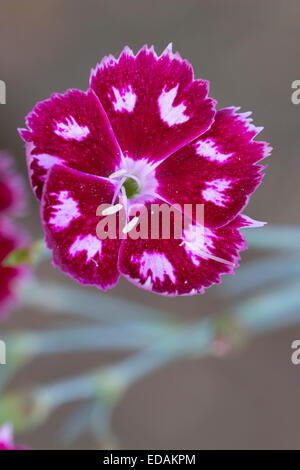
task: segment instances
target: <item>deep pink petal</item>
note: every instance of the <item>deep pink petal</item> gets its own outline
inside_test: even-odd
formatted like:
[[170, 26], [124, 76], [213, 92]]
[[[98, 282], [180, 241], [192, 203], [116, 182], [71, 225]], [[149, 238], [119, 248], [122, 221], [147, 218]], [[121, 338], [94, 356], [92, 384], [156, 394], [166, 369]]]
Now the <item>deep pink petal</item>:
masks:
[[5, 218], [1, 217], [0, 220], [0, 318], [5, 317], [18, 299], [17, 288], [21, 281], [29, 275], [29, 268], [24, 266], [14, 267], [6, 267], [2, 265], [3, 260], [14, 250], [24, 247], [29, 243], [29, 236], [21, 229]]
[[180, 239], [176, 239], [172, 234], [170, 239], [162, 239], [160, 233], [160, 239], [156, 240], [150, 238], [134, 240], [129, 237], [121, 245], [119, 260], [119, 270], [133, 284], [144, 289], [152, 291], [158, 294], [169, 296], [203, 294], [205, 289], [216, 283], [221, 283], [221, 274], [233, 274], [240, 258], [239, 252], [245, 249], [247, 245], [243, 236], [235, 226], [229, 226], [216, 229], [202, 228], [193, 226], [196, 232], [192, 235], [191, 224]]
[[268, 222], [259, 221], [255, 220], [244, 214], [240, 214], [242, 215], [239, 215], [227, 225], [227, 227], [240, 228], [258, 228], [264, 226]]
[[17, 216], [23, 215], [26, 207], [26, 201], [24, 184], [23, 180], [16, 172], [13, 163], [13, 159], [8, 154], [1, 152], [0, 155], [0, 214], [4, 213], [8, 215]]
[[27, 117], [26, 122], [30, 131], [22, 129], [20, 133], [26, 144], [27, 162], [32, 185], [37, 197], [41, 198], [42, 190], [48, 170], [55, 164], [60, 163], [87, 173], [102, 176], [109, 176], [120, 162], [120, 150], [106, 115], [100, 102], [92, 90], [85, 93], [78, 90], [69, 90], [63, 95], [55, 94], [48, 100], [38, 103], [31, 113]]
[[248, 113], [238, 114], [236, 108], [228, 108], [217, 112], [215, 121], [210, 130], [200, 137], [171, 156], [156, 169], [156, 177], [159, 183], [157, 192], [172, 204], [205, 204], [205, 225], [211, 227], [217, 227], [225, 225], [237, 215], [247, 203], [250, 196], [260, 183], [263, 176], [261, 172], [263, 168], [255, 163], [268, 156], [271, 150], [267, 143], [252, 140], [261, 129], [257, 128], [252, 124]]
[[119, 239], [100, 240], [97, 236], [97, 225], [102, 218], [96, 214], [98, 206], [106, 203], [111, 204], [115, 188], [111, 182], [102, 178], [82, 173], [72, 169], [55, 164], [49, 172], [41, 204], [41, 217], [48, 247], [52, 249], [54, 265], [59, 266], [61, 270], [68, 274], [83, 284], [95, 285], [105, 290], [115, 285], [119, 277], [117, 266], [118, 254], [120, 243]]
[[178, 53], [174, 54], [169, 46], [159, 58], [153, 48], [144, 46], [135, 57], [129, 48], [125, 47], [118, 60], [111, 56], [105, 57], [92, 73], [90, 81], [90, 85], [99, 98], [108, 116], [124, 155], [134, 159], [147, 158], [151, 161], [156, 162], [161, 160], [205, 132], [211, 126], [214, 116], [215, 101], [207, 98], [208, 88], [208, 82], [204, 80], [193, 80], [193, 73], [192, 66], [186, 61], [182, 60]]

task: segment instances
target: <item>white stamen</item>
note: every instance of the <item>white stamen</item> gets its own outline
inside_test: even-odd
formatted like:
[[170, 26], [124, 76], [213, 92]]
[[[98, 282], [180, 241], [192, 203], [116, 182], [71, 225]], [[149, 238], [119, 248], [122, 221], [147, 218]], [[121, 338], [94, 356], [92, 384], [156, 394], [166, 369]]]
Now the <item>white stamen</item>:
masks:
[[107, 208], [102, 211], [102, 215], [105, 215], [103, 216], [114, 214], [120, 211], [122, 208], [123, 207], [122, 204], [115, 204], [117, 205], [113, 205]]
[[119, 193], [122, 188], [123, 184], [126, 180], [126, 177], [123, 177], [117, 184], [116, 188], [115, 189], [114, 195], [113, 196], [112, 205], [114, 205], [117, 197]]
[[127, 233], [135, 227], [138, 222], [139, 218], [140, 217], [135, 216], [128, 224], [126, 224], [122, 231], [125, 235]]
[[231, 262], [226, 260], [219, 257], [217, 257], [206, 252], [201, 250], [199, 253], [200, 257], [202, 252], [206, 257], [207, 257], [218, 262], [233, 266], [235, 266], [234, 263]]
[[110, 179], [116, 178], [125, 174], [126, 172], [127, 174], [127, 170], [125, 169], [121, 169], [113, 173], [109, 176], [109, 180]]

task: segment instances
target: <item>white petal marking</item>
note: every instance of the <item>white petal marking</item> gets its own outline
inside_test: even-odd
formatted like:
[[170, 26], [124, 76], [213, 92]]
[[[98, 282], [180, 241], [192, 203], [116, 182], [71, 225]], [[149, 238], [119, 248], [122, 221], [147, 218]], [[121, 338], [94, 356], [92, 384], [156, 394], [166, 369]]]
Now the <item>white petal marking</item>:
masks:
[[232, 182], [225, 179], [217, 179], [206, 183], [206, 189], [202, 190], [202, 195], [205, 200], [209, 202], [212, 202], [218, 206], [225, 207], [226, 203], [230, 201], [230, 198], [223, 193], [230, 188]]
[[[47, 171], [51, 169], [54, 164], [61, 164], [65, 161], [62, 158], [52, 155], [44, 153], [42, 154], [32, 154], [35, 149], [34, 145], [30, 142], [31, 143], [26, 143], [26, 154], [30, 177], [32, 177], [35, 171], [31, 167], [32, 163], [35, 162], [42, 168]], [[39, 178], [44, 181], [48, 175], [40, 175]]]
[[55, 134], [62, 138], [66, 140], [72, 140], [81, 141], [86, 139], [90, 132], [89, 128], [86, 126], [80, 126], [74, 118], [73, 116], [70, 116], [65, 119], [66, 122], [56, 122], [56, 128], [54, 131]]
[[48, 171], [50, 169], [51, 169], [54, 164], [61, 164], [63, 161], [63, 159], [59, 158], [59, 157], [48, 154], [40, 154], [36, 155], [33, 155], [32, 158], [37, 160], [37, 164], [44, 169]]
[[90, 235], [83, 236], [79, 235], [75, 240], [71, 246], [69, 250], [69, 254], [73, 257], [82, 251], [86, 251], [87, 255], [87, 261], [90, 261], [98, 252], [101, 257], [102, 247], [102, 241], [94, 235], [88, 234]]
[[132, 88], [129, 84], [127, 88], [123, 88], [121, 91], [113, 86], [112, 88], [114, 95], [115, 99], [112, 102], [115, 111], [120, 112], [126, 111], [130, 113], [132, 113], [134, 109], [136, 103], [137, 97]]
[[52, 193], [51, 192], [51, 196], [56, 196], [58, 203], [53, 206], [54, 215], [49, 219], [49, 224], [53, 225], [57, 230], [61, 230], [69, 226], [71, 222], [81, 216], [78, 206], [78, 202], [70, 196], [68, 191], [62, 191], [58, 193], [60, 194]]
[[188, 255], [195, 266], [199, 267], [201, 263], [201, 259], [207, 260], [210, 259], [226, 264], [234, 266], [234, 263], [213, 255], [213, 251], [215, 247], [214, 242], [216, 236], [213, 231], [206, 227], [201, 226], [197, 226], [191, 225], [188, 229], [184, 231], [182, 245]]
[[201, 257], [207, 260], [207, 256], [203, 256], [203, 252], [209, 253], [214, 247], [213, 239], [214, 235], [212, 231], [207, 228], [204, 228], [204, 226], [194, 225], [190, 225], [188, 229], [184, 230], [182, 245], [188, 255], [196, 266], [200, 266], [200, 261], [197, 257]]
[[162, 283], [168, 275], [170, 279], [174, 284], [176, 282], [176, 278], [174, 272], [174, 267], [163, 253], [152, 253], [144, 252], [142, 256], [138, 257], [132, 254], [131, 261], [140, 264], [140, 268], [139, 271], [142, 278], [148, 279], [149, 275], [148, 272], [150, 269], [152, 281], [154, 281], [157, 279]]
[[170, 127], [175, 125], [184, 123], [190, 119], [190, 117], [184, 114], [186, 109], [186, 107], [183, 102], [176, 106], [173, 105], [175, 99], [177, 95], [179, 84], [167, 92], [163, 89], [158, 99], [158, 105], [161, 119]]
[[201, 140], [195, 143], [195, 147], [197, 155], [204, 157], [211, 161], [216, 161], [222, 163], [227, 160], [227, 159], [233, 155], [233, 153], [231, 153], [225, 154], [218, 150], [218, 148], [216, 144], [212, 139], [208, 138], [207, 139]]

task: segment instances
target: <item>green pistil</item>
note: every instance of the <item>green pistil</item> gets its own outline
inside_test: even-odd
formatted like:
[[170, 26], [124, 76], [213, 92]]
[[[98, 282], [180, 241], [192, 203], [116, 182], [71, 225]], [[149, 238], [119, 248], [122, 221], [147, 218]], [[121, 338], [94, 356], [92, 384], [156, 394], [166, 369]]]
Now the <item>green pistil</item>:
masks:
[[123, 186], [125, 189], [127, 198], [129, 199], [133, 199], [135, 196], [139, 194], [139, 190], [140, 190], [139, 186], [136, 180], [130, 177], [126, 179], [123, 185]]

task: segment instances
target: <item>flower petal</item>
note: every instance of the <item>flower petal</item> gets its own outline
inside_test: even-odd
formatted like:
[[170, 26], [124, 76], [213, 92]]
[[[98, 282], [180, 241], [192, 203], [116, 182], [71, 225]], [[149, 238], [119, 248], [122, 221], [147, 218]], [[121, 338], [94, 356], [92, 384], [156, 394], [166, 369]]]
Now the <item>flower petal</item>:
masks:
[[114, 185], [109, 181], [103, 178], [86, 174], [60, 165], [54, 165], [49, 172], [41, 204], [41, 214], [47, 245], [53, 252], [53, 258], [54, 264], [60, 267], [62, 271], [66, 273], [83, 284], [95, 285], [105, 290], [113, 286], [117, 283], [119, 276], [117, 265], [118, 254], [120, 243], [120, 239], [112, 239], [102, 240], [97, 237], [97, 225], [102, 218], [97, 213], [98, 206], [106, 203], [111, 204], [114, 192]]
[[47, 173], [54, 164], [60, 163], [87, 173], [102, 176], [108, 176], [113, 172], [120, 162], [120, 150], [106, 115], [98, 99], [92, 90], [85, 92], [77, 90], [69, 90], [63, 95], [55, 94], [48, 100], [38, 103], [31, 113], [27, 117], [26, 122], [29, 130], [21, 129], [20, 134], [26, 142], [27, 162], [32, 185], [36, 195], [40, 200]]
[[239, 228], [256, 228], [263, 227], [268, 222], [259, 221], [255, 220], [244, 214], [240, 214], [242, 215], [238, 215], [233, 221], [232, 220], [228, 226]]
[[128, 238], [122, 242], [119, 258], [119, 271], [133, 284], [144, 289], [152, 291], [158, 294], [172, 296], [202, 294], [205, 289], [216, 283], [221, 283], [221, 274], [234, 274], [234, 268], [238, 267], [239, 251], [246, 249], [246, 243], [243, 236], [236, 227], [229, 226], [216, 229], [211, 229], [193, 225], [189, 225], [183, 232], [181, 238], [176, 239], [171, 229], [171, 239], [162, 239], [162, 234], [160, 233], [159, 239], [134, 239]]
[[159, 58], [152, 47], [144, 46], [135, 57], [129, 48], [125, 47], [118, 60], [111, 56], [105, 57], [91, 73], [90, 85], [99, 98], [108, 116], [124, 155], [134, 159], [147, 158], [151, 161], [156, 162], [160, 161], [203, 133], [209, 128], [213, 121], [215, 101], [207, 98], [208, 88], [208, 82], [204, 80], [193, 80], [193, 73], [192, 66], [186, 61], [182, 60], [178, 53], [173, 54], [170, 45]]
[[17, 286], [29, 273], [29, 268], [24, 266], [12, 267], [3, 266], [2, 263], [4, 260], [13, 250], [25, 247], [29, 240], [28, 235], [19, 227], [15, 225], [8, 219], [1, 217], [0, 220], [0, 318], [5, 317], [14, 304], [17, 300]]
[[261, 129], [254, 127], [249, 118], [249, 113], [237, 114], [237, 108], [227, 108], [217, 112], [215, 121], [210, 130], [200, 137], [171, 156], [156, 169], [156, 177], [159, 183], [157, 193], [173, 204], [205, 204], [205, 225], [211, 227], [217, 227], [225, 225], [237, 215], [247, 203], [250, 196], [260, 183], [263, 176], [261, 171], [264, 167], [254, 164], [269, 155], [271, 150], [267, 143], [252, 140]]
[[23, 180], [15, 171], [13, 164], [13, 159], [5, 153], [1, 152], [0, 155], [0, 213], [15, 216], [19, 216], [24, 215], [24, 211], [26, 207], [26, 201], [24, 184]]

